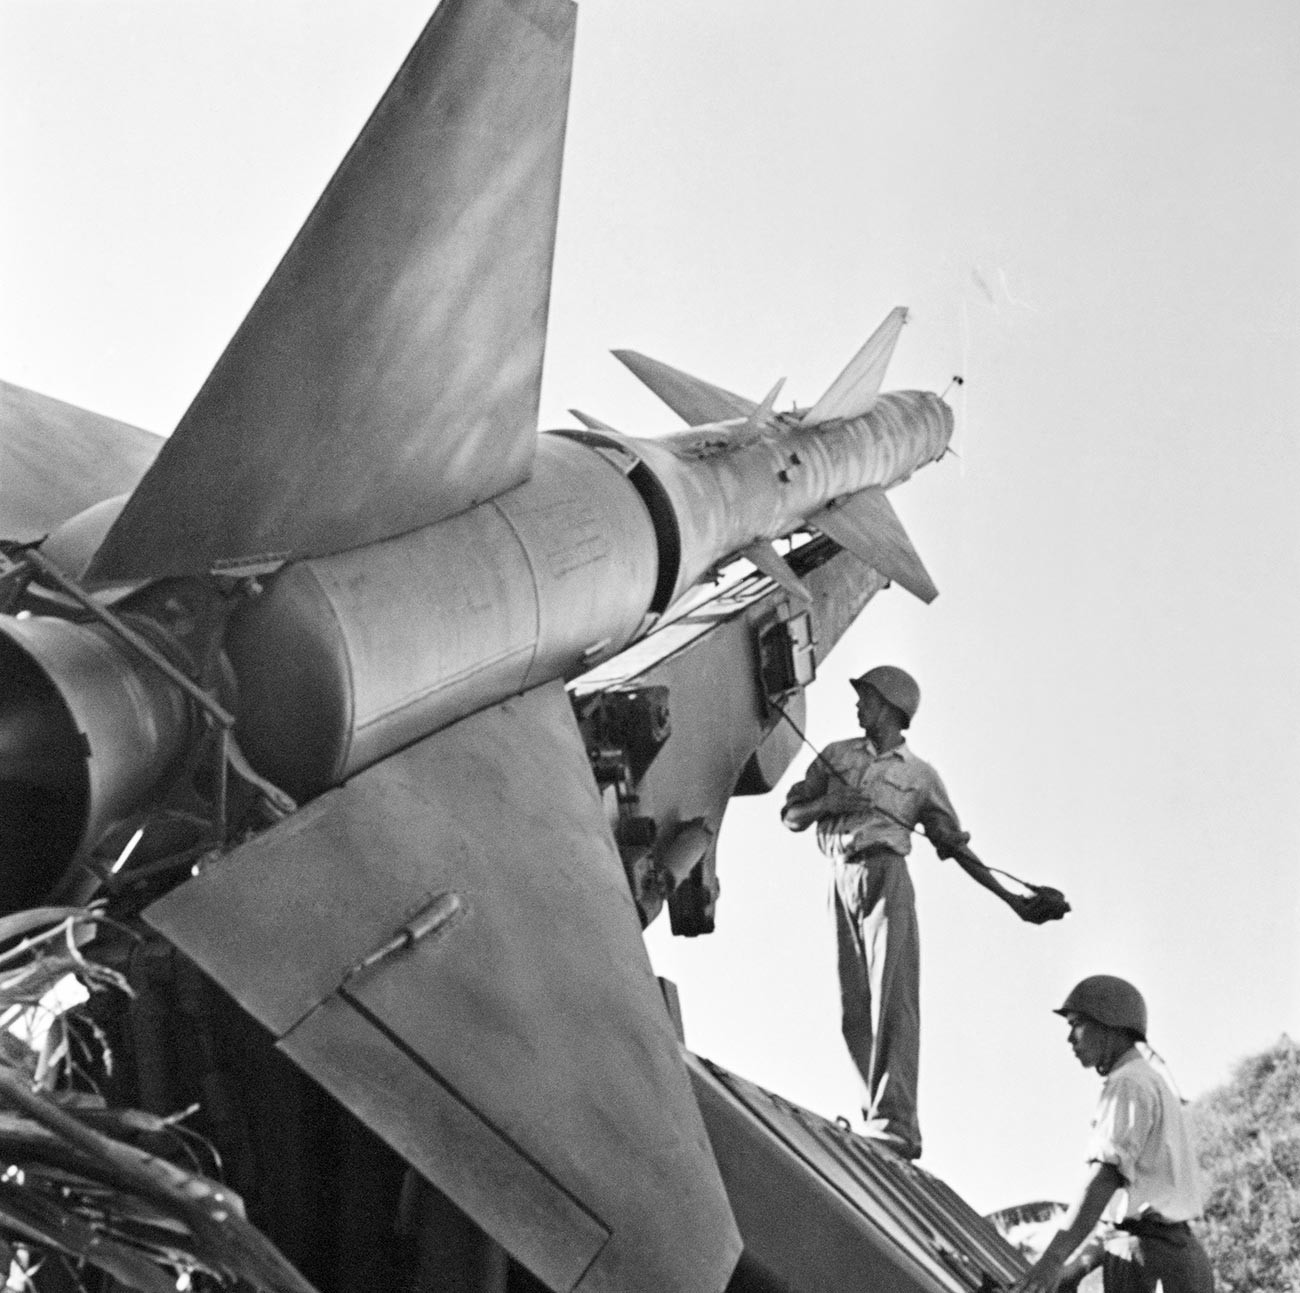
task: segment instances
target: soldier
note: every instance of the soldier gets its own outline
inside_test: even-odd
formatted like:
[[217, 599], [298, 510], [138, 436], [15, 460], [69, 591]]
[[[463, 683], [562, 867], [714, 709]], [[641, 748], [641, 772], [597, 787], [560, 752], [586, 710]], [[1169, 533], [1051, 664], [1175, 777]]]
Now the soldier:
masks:
[[917, 1115], [919, 1035], [919, 946], [913, 887], [906, 866], [913, 829], [919, 824], [941, 858], [954, 857], [965, 871], [1024, 918], [1038, 923], [1064, 913], [1046, 913], [1038, 900], [1008, 892], [969, 849], [955, 811], [936, 771], [909, 750], [902, 734], [917, 712], [921, 695], [916, 681], [901, 668], [883, 664], [850, 681], [857, 693], [857, 718], [864, 736], [830, 743], [789, 792], [780, 817], [789, 830], [800, 831], [815, 823], [819, 847], [833, 862], [831, 901], [836, 924], [843, 1035], [863, 1083], [865, 1132], [911, 1160], [921, 1156], [921, 1138]]
[[[1102, 1265], [1105, 1293], [1214, 1293], [1214, 1278], [1208, 1258], [1188, 1223], [1202, 1211], [1202, 1193], [1194, 1151], [1177, 1095], [1136, 1048], [1147, 1037], [1147, 1009], [1140, 992], [1127, 981], [1107, 974], [1082, 979], [1057, 1011], [1069, 1024], [1068, 1040], [1079, 1062], [1104, 1077], [1087, 1156], [1092, 1170], [1085, 1187], [1041, 1257], [1017, 1287], [1017, 1293], [1054, 1293], [1059, 1288], [1074, 1288], [1088, 1271]], [[1111, 1227], [1067, 1264], [1103, 1217]]]

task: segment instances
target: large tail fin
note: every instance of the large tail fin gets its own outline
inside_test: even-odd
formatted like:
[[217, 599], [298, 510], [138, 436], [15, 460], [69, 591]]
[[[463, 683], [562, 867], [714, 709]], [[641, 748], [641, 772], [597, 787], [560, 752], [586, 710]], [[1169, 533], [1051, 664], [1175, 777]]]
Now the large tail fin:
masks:
[[347, 549], [436, 521], [521, 482], [532, 466], [575, 20], [572, 0], [444, 0], [182, 421], [105, 540], [89, 572], [92, 579], [147, 577]]
[[666, 1293], [722, 1290], [739, 1255], [739, 1236], [640, 931], [639, 921], [567, 694], [558, 681], [473, 715], [368, 769], [152, 905], [146, 917], [276, 1036], [279, 1048], [394, 1148], [550, 1288], [589, 1293]]

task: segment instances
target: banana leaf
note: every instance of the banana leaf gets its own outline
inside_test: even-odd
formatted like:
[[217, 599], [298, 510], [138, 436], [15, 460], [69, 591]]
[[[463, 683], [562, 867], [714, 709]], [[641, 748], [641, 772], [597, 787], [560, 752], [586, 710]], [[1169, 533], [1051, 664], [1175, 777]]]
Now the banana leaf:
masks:
[[0, 1181], [0, 1224], [33, 1243], [97, 1267], [140, 1293], [176, 1293], [176, 1275], [165, 1271], [154, 1261], [134, 1249], [105, 1236], [100, 1230], [54, 1200], [34, 1191], [6, 1181]]
[[[227, 1278], [241, 1280], [267, 1293], [317, 1293], [262, 1233], [244, 1219], [242, 1200], [229, 1188], [97, 1132], [41, 1094], [33, 1091], [17, 1073], [0, 1068], [0, 1100], [18, 1109], [50, 1135], [49, 1139], [27, 1137], [29, 1152], [37, 1147], [51, 1166], [71, 1170], [128, 1195], [147, 1201], [163, 1214], [182, 1222], [191, 1235], [188, 1247], [197, 1263]], [[15, 1121], [10, 1130], [16, 1137], [22, 1129]]]

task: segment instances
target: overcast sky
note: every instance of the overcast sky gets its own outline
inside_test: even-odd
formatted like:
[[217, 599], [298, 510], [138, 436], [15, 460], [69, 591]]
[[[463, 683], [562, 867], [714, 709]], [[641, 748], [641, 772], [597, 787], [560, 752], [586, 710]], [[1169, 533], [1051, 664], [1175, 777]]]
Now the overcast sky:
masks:
[[[961, 372], [953, 456], [893, 495], [942, 595], [928, 608], [889, 588], [820, 668], [808, 724], [818, 744], [854, 731], [848, 676], [882, 660], [904, 664], [924, 689], [911, 744], [938, 767], [985, 860], [1066, 890], [1076, 910], [1063, 924], [1029, 928], [921, 844], [913, 854], [923, 939], [922, 1161], [982, 1209], [1074, 1192], [1097, 1078], [1077, 1069], [1052, 1008], [1084, 973], [1129, 975], [1149, 996], [1152, 1038], [1189, 1096], [1224, 1080], [1234, 1061], [1300, 1029], [1300, 835], [1294, 806], [1300, 769], [1298, 361], [1300, 348], [1300, 7], [1286, 3], [779, 0], [587, 0], [581, 6], [541, 423], [566, 426], [574, 404], [636, 435], [678, 425], [605, 351], [634, 347], [757, 399], [784, 376], [786, 397], [810, 404], [884, 314], [897, 303], [913, 310], [886, 386], [942, 389]], [[259, 290], [432, 9], [430, 0], [0, 1], [0, 377], [149, 428], [170, 431]], [[719, 933], [689, 942], [651, 931], [655, 965], [679, 984], [692, 1048], [824, 1114], [853, 1112], [857, 1093], [838, 1035], [824, 865], [811, 839], [779, 828], [779, 794], [733, 805], [722, 835]]]

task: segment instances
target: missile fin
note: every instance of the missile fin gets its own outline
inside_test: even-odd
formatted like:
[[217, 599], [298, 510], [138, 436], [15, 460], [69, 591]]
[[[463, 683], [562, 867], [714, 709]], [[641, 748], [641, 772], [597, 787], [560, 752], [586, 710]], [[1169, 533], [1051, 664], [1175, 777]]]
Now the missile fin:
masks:
[[774, 385], [762, 402], [749, 417], [747, 424], [747, 430], [761, 430], [772, 426], [776, 401], [787, 379], [781, 378]]
[[622, 349], [610, 352], [691, 427], [705, 425], [737, 418], [748, 418], [760, 407], [755, 402], [634, 351]]
[[137, 427], [0, 380], [0, 538], [28, 541], [39, 538], [66, 520], [110, 496], [125, 494], [138, 484], [164, 443], [162, 438]]
[[738, 555], [747, 559], [759, 570], [789, 592], [801, 602], [809, 606], [813, 600], [812, 594], [770, 542], [758, 541], [742, 549]]
[[938, 591], [911, 542], [884, 490], [878, 487], [872, 487], [858, 492], [811, 516], [808, 521], [842, 547], [851, 552], [887, 578], [897, 583], [928, 604], [937, 596]]
[[607, 423], [576, 408], [570, 408], [568, 412], [590, 430], [604, 431], [616, 434], [620, 434], [616, 429]]
[[886, 317], [814, 406], [801, 417], [801, 426], [814, 426], [831, 420], [858, 417], [869, 411], [874, 406], [900, 332], [907, 319], [906, 307], [896, 307]]
[[285, 558], [346, 550], [439, 521], [518, 484], [529, 475], [533, 458], [575, 20], [572, 0], [444, 0], [177, 428], [96, 554], [88, 577], [97, 580], [194, 573], [270, 557]]
[[278, 1046], [549, 1287], [604, 1293], [657, 1293], [665, 1289], [722, 1289], [740, 1254], [739, 1236], [689, 1083], [681, 1048], [645, 951], [638, 918], [566, 691], [557, 681], [485, 710], [418, 742], [322, 796], [155, 903], [145, 917], [275, 1035]]

